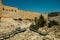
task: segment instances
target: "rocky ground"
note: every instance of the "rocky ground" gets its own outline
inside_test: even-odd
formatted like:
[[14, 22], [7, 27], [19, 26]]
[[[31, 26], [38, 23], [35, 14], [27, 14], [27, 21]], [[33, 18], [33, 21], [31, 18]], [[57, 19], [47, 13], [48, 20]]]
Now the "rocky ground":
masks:
[[[29, 26], [30, 26], [32, 22], [26, 21], [16, 21], [10, 18], [2, 18], [0, 24], [0, 36], [3, 32], [4, 33], [10, 32], [14, 30], [18, 27], [22, 28], [20, 29], [26, 28], [26, 31], [21, 33], [19, 33], [12, 37], [10, 37], [7, 39], [5, 40], [60, 40], [60, 26], [54, 26], [50, 28], [46, 27], [43, 27], [39, 29], [39, 30], [43, 32], [47, 32], [48, 34], [45, 36], [42, 35], [35, 32], [29, 30]], [[3, 38], [3, 40], [4, 40], [4, 39]]]

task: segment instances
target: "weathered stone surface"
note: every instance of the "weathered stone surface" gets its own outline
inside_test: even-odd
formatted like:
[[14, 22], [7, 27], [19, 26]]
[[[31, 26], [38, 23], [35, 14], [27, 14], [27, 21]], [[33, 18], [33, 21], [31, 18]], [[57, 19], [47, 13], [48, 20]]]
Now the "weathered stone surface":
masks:
[[[51, 28], [47, 28], [47, 27], [44, 28], [43, 26], [42, 28], [41, 27], [39, 31], [41, 31], [41, 34], [39, 35], [38, 32], [34, 32], [29, 30], [29, 27], [32, 22], [29, 22], [29, 21], [26, 23], [26, 20], [25, 21], [17, 22], [17, 21], [15, 21], [13, 19], [10, 18], [6, 18], [7, 19], [1, 20], [1, 23], [0, 24], [3, 25], [0, 27], [0, 35], [1, 33], [9, 32], [10, 31], [11, 32], [11, 31], [16, 29], [17, 30], [17, 27], [21, 27], [21, 30], [22, 28], [26, 28], [26, 31], [25, 32], [19, 33], [15, 35], [13, 37], [11, 37], [5, 40], [60, 40], [60, 27], [59, 26], [55, 26]], [[45, 36], [42, 36], [45, 35], [47, 33], [49, 34]], [[20, 28], [18, 28], [18, 29], [20, 29]], [[8, 21], [8, 20], [10, 20]], [[11, 25], [13, 25], [11, 26]], [[3, 28], [1, 29], [1, 28]], [[41, 35], [41, 34], [43, 34]], [[19, 24], [19, 25], [18, 25]], [[8, 29], [8, 30], [7, 29]], [[19, 30], [18, 30], [19, 31]]]

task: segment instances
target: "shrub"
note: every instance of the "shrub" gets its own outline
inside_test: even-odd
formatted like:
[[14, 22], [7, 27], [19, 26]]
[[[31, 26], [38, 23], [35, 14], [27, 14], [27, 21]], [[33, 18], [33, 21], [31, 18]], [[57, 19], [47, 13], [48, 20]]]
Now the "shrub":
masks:
[[38, 21], [37, 17], [36, 16], [34, 21], [35, 21], [36, 24]]
[[24, 20], [27, 20], [31, 22], [34, 20], [27, 18]]
[[46, 21], [42, 15], [41, 14], [38, 20], [36, 16], [35, 19], [36, 20], [34, 20], [36, 24], [34, 24], [36, 25], [32, 24], [30, 26], [31, 29], [29, 30], [35, 29], [33, 30], [38, 30], [40, 26], [41, 27], [44, 27], [46, 23]]
[[59, 25], [59, 23], [53, 20], [48, 23], [48, 27], [53, 27], [51, 26]]
[[21, 20], [23, 19], [19, 18], [20, 21], [23, 21]]
[[31, 29], [29, 30], [34, 30], [32, 31], [37, 30], [40, 28], [36, 25], [32, 24], [31, 24], [29, 28]]
[[18, 20], [16, 19], [12, 19], [16, 21]]
[[53, 13], [49, 13], [48, 16], [51, 17], [58, 16], [59, 14], [59, 12], [51, 12]]

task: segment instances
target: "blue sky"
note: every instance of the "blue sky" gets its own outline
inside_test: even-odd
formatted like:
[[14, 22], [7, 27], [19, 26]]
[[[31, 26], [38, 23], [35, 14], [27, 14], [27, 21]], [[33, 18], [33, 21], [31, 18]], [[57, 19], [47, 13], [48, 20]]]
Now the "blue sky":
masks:
[[2, 0], [3, 4], [6, 5], [16, 7], [22, 10], [25, 10], [35, 12], [45, 13], [52, 12], [60, 12], [60, 0]]

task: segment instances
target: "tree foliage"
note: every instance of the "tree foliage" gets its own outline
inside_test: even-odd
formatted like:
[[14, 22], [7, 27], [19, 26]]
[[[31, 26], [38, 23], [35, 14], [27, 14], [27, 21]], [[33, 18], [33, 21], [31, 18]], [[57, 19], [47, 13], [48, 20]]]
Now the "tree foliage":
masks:
[[40, 28], [36, 25], [32, 24], [30, 26], [30, 30], [35, 31], [33, 30], [38, 30]]
[[33, 28], [29, 30], [35, 29], [33, 30], [37, 30], [41, 27], [44, 27], [46, 23], [46, 21], [42, 15], [40, 15], [38, 20], [36, 16], [35, 18], [34, 22], [35, 20], [35, 25], [33, 24], [30, 25], [30, 28]]
[[40, 27], [41, 27], [45, 26], [46, 22], [46, 21], [42, 15], [43, 14], [41, 14], [38, 20], [37, 26], [38, 25]]
[[48, 27], [50, 27], [54, 26], [59, 25], [59, 23], [53, 20], [48, 23]]

